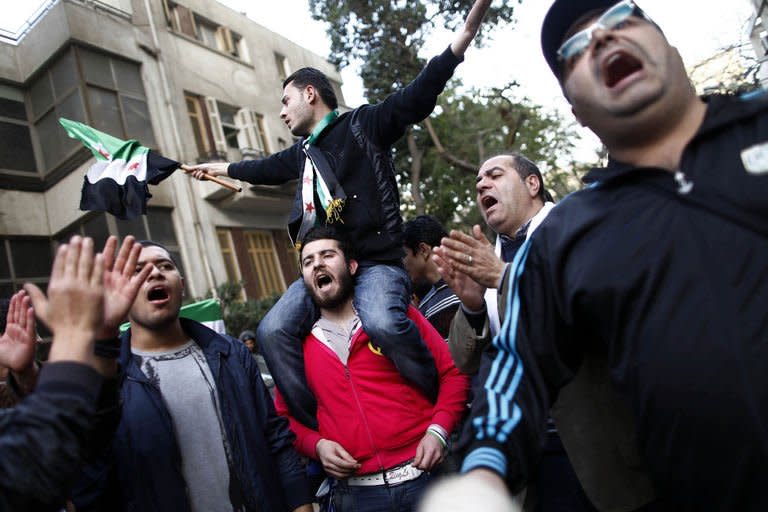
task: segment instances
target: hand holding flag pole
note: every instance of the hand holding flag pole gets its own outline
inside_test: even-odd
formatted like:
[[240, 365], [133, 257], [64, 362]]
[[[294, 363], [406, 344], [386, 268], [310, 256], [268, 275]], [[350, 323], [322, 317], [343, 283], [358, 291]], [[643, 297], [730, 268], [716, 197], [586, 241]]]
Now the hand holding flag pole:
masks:
[[[191, 171], [187, 166], [165, 157], [133, 140], [124, 141], [84, 124], [63, 118], [58, 119], [70, 137], [81, 141], [92, 153], [96, 161], [88, 170], [84, 180], [80, 203], [80, 210], [105, 211], [121, 219], [132, 219], [146, 213], [147, 201], [151, 196], [148, 185], [155, 185], [169, 176], [178, 168], [183, 168], [185, 172]], [[238, 193], [242, 188], [212, 176], [205, 178]]]
[[[201, 176], [199, 179], [211, 181], [218, 184], [223, 187], [236, 192], [242, 192], [242, 187], [233, 184], [227, 181], [217, 177], [210, 174], [201, 174]], [[195, 169], [185, 164], [181, 164], [180, 167], [184, 172], [191, 176], [190, 173], [195, 172]]]

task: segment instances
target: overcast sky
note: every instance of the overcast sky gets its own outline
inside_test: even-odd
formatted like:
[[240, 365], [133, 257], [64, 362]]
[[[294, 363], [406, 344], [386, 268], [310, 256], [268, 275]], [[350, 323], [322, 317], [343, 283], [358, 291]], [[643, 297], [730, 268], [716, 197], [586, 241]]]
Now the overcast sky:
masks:
[[[537, 103], [559, 110], [571, 121], [570, 108], [563, 98], [558, 85], [546, 64], [541, 53], [539, 41], [541, 24], [551, 1], [545, 0], [524, 0], [516, 8], [515, 23], [496, 31], [483, 48], [470, 48], [456, 75], [468, 86], [486, 87], [504, 84], [514, 80], [521, 84], [520, 94], [527, 96]], [[753, 9], [749, 0], [638, 0], [639, 5], [661, 26], [668, 38], [680, 51], [687, 65], [692, 65], [712, 55], [717, 49], [741, 40], [748, 32], [748, 21]], [[225, 4], [246, 14], [257, 22], [325, 56], [330, 48], [323, 24], [310, 19], [306, 0], [222, 0]], [[352, 107], [364, 102], [361, 83], [354, 68], [342, 69], [343, 89], [347, 104]], [[426, 58], [441, 52], [452, 40], [452, 33], [438, 32], [431, 35], [421, 55]], [[599, 146], [596, 138], [588, 131], [582, 129], [579, 160], [594, 160], [594, 148]]]
[[[541, 54], [538, 34], [550, 0], [523, 0], [522, 4], [516, 7], [516, 23], [496, 31], [484, 48], [471, 48], [467, 53], [465, 62], [458, 69], [457, 74], [467, 86], [485, 87], [504, 84], [514, 80], [521, 84], [520, 94], [530, 97], [535, 102], [560, 110], [568, 115], [569, 109]], [[749, 0], [637, 0], [645, 11], [658, 22], [671, 42], [678, 47], [686, 63], [690, 66], [711, 55], [718, 49], [743, 39], [747, 31], [749, 18], [753, 10]], [[246, 13], [251, 19], [323, 56], [328, 55], [329, 45], [323, 24], [310, 19], [306, 0], [220, 0], [225, 4], [238, 11]], [[16, 31], [41, 2], [37, 0], [0, 0], [0, 28]], [[354, 67], [342, 70], [344, 96], [348, 105], [353, 107], [363, 103], [362, 88]], [[435, 32], [428, 40], [422, 56], [427, 58], [442, 51], [452, 41], [452, 33]], [[596, 141], [585, 134], [585, 147], [596, 146]]]

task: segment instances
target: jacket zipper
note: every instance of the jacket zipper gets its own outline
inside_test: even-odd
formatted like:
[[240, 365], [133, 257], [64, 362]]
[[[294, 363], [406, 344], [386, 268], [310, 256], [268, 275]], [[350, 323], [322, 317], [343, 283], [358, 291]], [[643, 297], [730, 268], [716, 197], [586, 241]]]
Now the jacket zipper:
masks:
[[[380, 470], [384, 472], [385, 468], [381, 460], [379, 451], [374, 441], [368, 421], [361, 404], [355, 387], [354, 382], [351, 378], [351, 374], [347, 364], [343, 364], [345, 371], [345, 376], [350, 385], [355, 402], [362, 418], [366, 433], [368, 435], [369, 441], [375, 455], [378, 460]], [[348, 360], [352, 358], [352, 352], [350, 349], [350, 354]], [[355, 339], [351, 345], [354, 346]]]

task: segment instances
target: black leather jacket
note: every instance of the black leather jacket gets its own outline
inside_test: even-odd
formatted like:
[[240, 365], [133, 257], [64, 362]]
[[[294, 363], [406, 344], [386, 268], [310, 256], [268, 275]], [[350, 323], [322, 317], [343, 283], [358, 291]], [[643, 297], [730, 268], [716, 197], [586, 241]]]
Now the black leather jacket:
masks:
[[[341, 215], [343, 222], [336, 226], [353, 242], [353, 249], [358, 259], [382, 262], [400, 261], [402, 257], [402, 223], [394, 166], [391, 155], [391, 147], [406, 131], [409, 126], [426, 118], [433, 111], [439, 95], [461, 60], [448, 49], [439, 56], [433, 58], [412, 82], [376, 105], [364, 105], [339, 117], [336, 122], [322, 133], [313, 146], [314, 150], [320, 150], [326, 165], [346, 197]], [[304, 170], [305, 157], [302, 147], [303, 140], [290, 147], [263, 159], [229, 164], [228, 176], [256, 184], [276, 185], [300, 178]], [[289, 222], [289, 230], [293, 236], [298, 230], [303, 212], [301, 188], [299, 186]]]

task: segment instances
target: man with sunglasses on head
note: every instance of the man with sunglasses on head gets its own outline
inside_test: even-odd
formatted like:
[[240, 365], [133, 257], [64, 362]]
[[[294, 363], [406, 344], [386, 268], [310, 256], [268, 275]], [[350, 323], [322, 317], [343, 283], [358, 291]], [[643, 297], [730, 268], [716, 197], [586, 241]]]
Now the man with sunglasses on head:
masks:
[[507, 267], [501, 290], [508, 310], [494, 343], [499, 351], [482, 391], [473, 404], [474, 445], [462, 465], [467, 477], [519, 491], [536, 468], [548, 407], [567, 393], [582, 406], [554, 413], [563, 442], [588, 495], [600, 510], [768, 510], [768, 378], [768, 314], [768, 96], [761, 92], [737, 96], [697, 96], [688, 78], [681, 57], [659, 29], [632, 1], [556, 0], [548, 12], [542, 30], [542, 50], [578, 120], [597, 134], [610, 152], [608, 165], [585, 176], [588, 187], [562, 201], [518, 252], [518, 257]]

